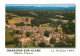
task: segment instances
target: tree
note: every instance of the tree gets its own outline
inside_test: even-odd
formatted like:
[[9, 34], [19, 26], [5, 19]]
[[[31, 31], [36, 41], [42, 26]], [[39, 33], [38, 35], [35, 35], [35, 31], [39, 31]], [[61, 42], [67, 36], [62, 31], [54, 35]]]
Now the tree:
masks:
[[27, 23], [28, 22], [28, 18], [26, 18]]
[[67, 37], [65, 40], [66, 43], [70, 43], [71, 42], [70, 38]]
[[55, 32], [58, 32], [58, 29], [56, 27]]
[[75, 36], [72, 40], [71, 38], [72, 47], [75, 47]]
[[18, 38], [14, 38], [14, 42], [16, 45], [17, 47], [19, 43]]
[[14, 25], [19, 26], [24, 26], [25, 25], [22, 21], [21, 23], [17, 23]]
[[14, 33], [19, 34], [19, 30], [18, 30]]
[[75, 38], [69, 39], [71, 38], [66, 38], [65, 41], [67, 43], [67, 47], [75, 47]]
[[31, 24], [27, 24], [27, 26], [31, 26]]
[[49, 37], [50, 31], [45, 31], [44, 36]]
[[14, 41], [6, 41], [5, 45], [6, 43], [6, 45], [11, 44], [15, 44]]
[[62, 28], [64, 33], [69, 34], [74, 34], [75, 32], [75, 23], [71, 22], [70, 22], [66, 24], [62, 24]]
[[58, 29], [55, 29], [55, 32], [58, 32]]
[[31, 33], [30, 32], [26, 32], [26, 37], [30, 37]]
[[31, 27], [34, 27], [34, 24], [31, 24]]
[[8, 20], [6, 18], [6, 22], [8, 25]]
[[71, 22], [69, 23], [68, 24], [68, 28], [70, 29], [70, 33], [73, 34], [75, 33], [75, 23]]
[[22, 34], [22, 31], [21, 33], [18, 29], [15, 33], [16, 34]]
[[45, 47], [47, 45], [43, 42], [42, 42], [37, 45], [40, 47]]
[[61, 40], [60, 42], [55, 43], [54, 47], [67, 47], [65, 43], [63, 43], [65, 42]]
[[53, 44], [56, 42], [56, 39], [52, 37], [50, 40], [50, 43]]
[[20, 41], [18, 44], [19, 49], [20, 48], [22, 48], [22, 43]]

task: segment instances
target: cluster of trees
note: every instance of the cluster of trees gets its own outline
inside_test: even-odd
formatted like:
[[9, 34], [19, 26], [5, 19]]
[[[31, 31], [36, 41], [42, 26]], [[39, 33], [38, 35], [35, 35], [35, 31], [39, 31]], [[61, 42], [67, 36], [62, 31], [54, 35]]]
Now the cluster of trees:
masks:
[[58, 32], [57, 26], [56, 29], [53, 31]]
[[[25, 25], [34, 27], [34, 24], [25, 24], [22, 22], [20, 23], [15, 23], [16, 26], [25, 26]], [[6, 20], [6, 22], [7, 22], [7, 21]], [[39, 26], [39, 25], [38, 24], [38, 26]]]
[[14, 38], [14, 40], [12, 41], [8, 41], [5, 43], [6, 45], [15, 44], [15, 47], [21, 47], [22, 46], [21, 42], [18, 41], [18, 38]]
[[51, 38], [50, 41], [51, 44], [54, 44], [54, 47], [75, 47], [75, 38], [69, 39], [71, 38], [66, 37], [65, 39], [63, 38], [64, 39], [60, 39], [59, 43], [58, 41], [57, 43], [55, 38]]
[[31, 37], [29, 36], [33, 33], [29, 32], [26, 32], [26, 37]]
[[11, 19], [15, 17], [16, 16], [6, 15], [7, 18], [5, 19]]
[[6, 18], [6, 22], [8, 25], [8, 20]]
[[64, 33], [69, 34], [74, 34], [75, 32], [75, 23], [71, 22], [70, 22], [66, 24], [62, 24], [62, 28]]
[[[37, 26], [41, 24], [49, 23], [52, 22], [49, 18], [61, 19], [65, 19], [71, 21], [74, 19], [75, 19], [75, 13], [71, 13], [75, 11], [71, 10], [72, 11], [68, 10], [27, 10], [19, 9], [21, 10], [17, 9], [16, 10], [10, 9], [8, 9], [7, 12], [14, 13], [20, 16], [30, 16], [36, 18], [32, 20], [31, 23]], [[37, 14], [38, 14], [38, 16], [30, 14], [29, 12], [31, 12], [31, 11]], [[60, 15], [65, 16], [63, 18], [57, 17], [56, 16], [56, 15]], [[69, 11], [69, 12], [68, 13], [68, 11]], [[58, 24], [58, 23], [57, 22], [57, 24]]]
[[18, 30], [15, 30], [9, 33], [11, 34], [9, 35], [13, 36], [15, 34], [24, 34]]
[[56, 39], [52, 37], [50, 40], [51, 45], [52, 44], [56, 43]]
[[75, 19], [75, 13], [70, 13], [72, 12], [68, 13], [67, 12], [62, 14], [64, 17], [61, 19], [65, 19], [70, 21], [70, 22]]
[[46, 45], [46, 43], [44, 42], [42, 42], [37, 45], [40, 47], [50, 47], [50, 45]]
[[[56, 42], [56, 39], [52, 37], [50, 40], [50, 44], [54, 44], [54, 47], [75, 47], [75, 38], [69, 39], [71, 38], [66, 38], [65, 40], [63, 39], [58, 42]], [[46, 44], [45, 42], [42, 42], [37, 45], [40, 47], [51, 47], [51, 46]]]
[[37, 17], [31, 21], [31, 24], [35, 24], [33, 25], [38, 26], [41, 24], [50, 23], [51, 21], [51, 20], [45, 17], [41, 16], [39, 17]]
[[59, 25], [63, 24], [62, 23], [61, 21], [53, 21], [49, 23], [49, 26], [56, 27]]
[[45, 31], [44, 34], [44, 36], [49, 37], [50, 31]]
[[66, 40], [60, 40], [60, 42], [55, 43], [54, 47], [75, 47], [75, 38], [72, 39], [68, 38], [64, 39]]
[[20, 23], [15, 23], [16, 26], [22, 26], [26, 25], [22, 22]]

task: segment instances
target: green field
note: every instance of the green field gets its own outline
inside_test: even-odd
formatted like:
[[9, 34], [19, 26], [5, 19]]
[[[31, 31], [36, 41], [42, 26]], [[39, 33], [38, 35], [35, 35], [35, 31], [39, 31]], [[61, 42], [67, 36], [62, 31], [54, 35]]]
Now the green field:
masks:
[[47, 24], [41, 24], [41, 26], [49, 26], [49, 23], [45, 23]]
[[6, 34], [5, 32], [6, 36], [5, 40], [8, 41], [13, 41], [14, 39], [10, 34], [6, 28]]
[[[14, 41], [14, 39], [10, 34], [6, 28], [6, 32], [5, 35], [6, 33], [5, 41], [6, 43], [12, 41]], [[7, 48], [11, 47], [15, 47], [17, 45], [13, 44], [8, 44], [4, 47], [9, 47]]]
[[10, 46], [12, 48], [16, 46], [15, 44], [9, 44], [5, 46], [9, 48]]

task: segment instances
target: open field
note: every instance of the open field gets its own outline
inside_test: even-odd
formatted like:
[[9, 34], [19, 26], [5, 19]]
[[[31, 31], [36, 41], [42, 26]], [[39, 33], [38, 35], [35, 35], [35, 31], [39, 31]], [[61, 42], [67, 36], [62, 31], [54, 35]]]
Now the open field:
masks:
[[11, 19], [7, 21], [9, 22], [7, 23], [13, 24], [22, 22], [18, 19]]
[[41, 26], [49, 26], [49, 23], [45, 23], [47, 24], [41, 24]]
[[15, 44], [9, 44], [5, 46], [7, 47], [10, 48], [8, 47], [12, 48], [16, 46]]
[[9, 41], [13, 41], [14, 39], [10, 34], [7, 29], [6, 32], [6, 39], [4, 40]]
[[30, 19], [36, 19], [33, 17], [28, 17], [30, 16], [26, 17]]
[[33, 12], [28, 12], [33, 15], [37, 16], [39, 15]]

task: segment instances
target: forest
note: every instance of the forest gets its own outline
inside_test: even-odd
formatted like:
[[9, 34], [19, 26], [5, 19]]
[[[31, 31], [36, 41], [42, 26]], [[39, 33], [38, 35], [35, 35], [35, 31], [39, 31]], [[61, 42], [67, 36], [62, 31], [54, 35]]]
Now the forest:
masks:
[[[49, 23], [50, 26], [55, 27], [56, 27], [61, 24], [63, 29], [63, 32], [66, 33], [70, 33], [71, 34], [75, 32], [75, 23], [71, 22], [74, 20], [75, 20], [75, 9], [70, 10], [72, 9], [65, 9], [61, 10], [57, 9], [56, 10], [54, 9], [50, 9], [52, 10], [46, 9], [45, 10], [43, 9], [39, 10], [35, 9], [37, 10], [31, 9], [33, 10], [25, 9], [6, 9], [6, 12], [9, 13], [14, 13], [20, 16], [26, 16], [33, 17], [36, 19], [32, 19], [31, 22], [31, 26], [35, 26], [33, 25], [37, 26], [41, 26], [39, 25]], [[69, 23], [65, 24], [63, 22], [57, 21], [56, 22], [49, 19], [50, 18], [56, 19], [69, 20]], [[56, 17], [56, 15], [58, 15], [65, 16], [63, 18], [59, 17]], [[32, 12], [38, 14], [36, 15], [30, 14], [29, 12]], [[10, 18], [8, 19], [14, 18], [10, 16]], [[20, 24], [15, 24], [18, 25]], [[68, 27], [66, 26], [69, 25]], [[7, 16], [8, 16], [8, 15], [7, 14]], [[71, 25], [70, 26], [70, 24], [71, 24]], [[67, 30], [69, 31], [66, 31]]]

